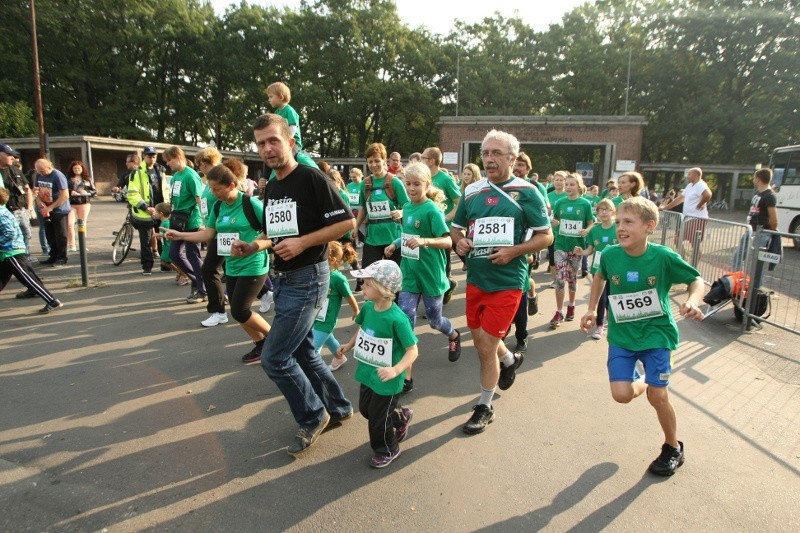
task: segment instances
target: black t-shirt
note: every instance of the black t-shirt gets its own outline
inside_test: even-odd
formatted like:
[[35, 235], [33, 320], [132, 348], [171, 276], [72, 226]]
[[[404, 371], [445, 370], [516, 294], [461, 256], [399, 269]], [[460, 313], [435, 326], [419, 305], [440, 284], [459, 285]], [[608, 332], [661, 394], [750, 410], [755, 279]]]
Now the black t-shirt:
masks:
[[[324, 174], [315, 168], [300, 164], [287, 176], [281, 180], [274, 178], [267, 183], [265, 191], [265, 224], [269, 219], [268, 206], [296, 201], [297, 227], [300, 235], [306, 235], [330, 225], [353, 218], [352, 213]], [[327, 260], [327, 244], [307, 248], [301, 254], [289, 261], [285, 261], [275, 254], [274, 264], [277, 271], [290, 271]], [[276, 246], [282, 238], [277, 238], [272, 240]]]
[[153, 205], [157, 205], [159, 203], [164, 202], [164, 199], [161, 186], [165, 169], [159, 165], [154, 165], [154, 168], [147, 168], [146, 171], [149, 176], [152, 194]]
[[9, 192], [9, 199], [7, 203], [7, 208], [11, 211], [15, 211], [22, 208], [27, 208], [27, 197], [26, 186], [30, 186], [28, 178], [21, 173], [16, 167], [10, 166], [4, 169], [0, 169], [0, 173], [4, 186]]
[[748, 222], [755, 232], [758, 226], [762, 226], [766, 229], [770, 229], [769, 215], [768, 210], [769, 207], [775, 207], [777, 203], [775, 193], [769, 188], [762, 192], [756, 192], [752, 198], [751, 205], [748, 215]]

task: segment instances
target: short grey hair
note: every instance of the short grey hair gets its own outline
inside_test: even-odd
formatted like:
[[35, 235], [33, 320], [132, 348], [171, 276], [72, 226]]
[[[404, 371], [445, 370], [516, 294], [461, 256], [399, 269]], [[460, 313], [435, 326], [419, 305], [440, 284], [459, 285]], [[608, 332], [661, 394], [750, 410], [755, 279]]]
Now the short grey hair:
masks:
[[520, 148], [520, 144], [517, 138], [513, 135], [509, 133], [493, 129], [487, 133], [482, 142], [481, 147], [482, 151], [487, 141], [494, 140], [498, 140], [503, 142], [507, 145], [509, 153], [515, 157], [519, 155]]

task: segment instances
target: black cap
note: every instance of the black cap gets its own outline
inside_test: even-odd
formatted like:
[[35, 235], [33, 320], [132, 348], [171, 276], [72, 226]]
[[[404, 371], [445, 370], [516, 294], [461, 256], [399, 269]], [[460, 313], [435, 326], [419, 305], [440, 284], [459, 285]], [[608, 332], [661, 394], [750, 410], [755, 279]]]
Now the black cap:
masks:
[[143, 149], [143, 154], [146, 155], [156, 155], [157, 153], [156, 149], [152, 146], [148, 146]]

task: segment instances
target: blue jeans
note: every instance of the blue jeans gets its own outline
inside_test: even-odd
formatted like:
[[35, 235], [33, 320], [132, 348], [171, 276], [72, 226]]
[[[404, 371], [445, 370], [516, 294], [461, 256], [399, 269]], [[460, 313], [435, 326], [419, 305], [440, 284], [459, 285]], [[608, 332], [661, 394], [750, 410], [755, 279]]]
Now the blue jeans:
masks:
[[277, 272], [274, 281], [274, 293], [275, 311], [271, 332], [266, 338], [261, 359], [263, 369], [284, 395], [297, 423], [302, 426], [316, 426], [322, 422], [326, 410], [334, 417], [342, 417], [352, 412], [352, 406], [335, 378], [314, 347], [313, 326], [315, 318], [327, 295], [329, 283], [329, 265], [327, 261], [288, 272]]

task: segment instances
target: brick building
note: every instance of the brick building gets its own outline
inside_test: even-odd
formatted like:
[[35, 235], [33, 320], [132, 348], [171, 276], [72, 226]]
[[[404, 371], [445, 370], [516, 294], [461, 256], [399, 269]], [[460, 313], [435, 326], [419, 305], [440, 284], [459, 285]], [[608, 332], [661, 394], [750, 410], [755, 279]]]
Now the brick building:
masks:
[[525, 149], [525, 145], [546, 149], [550, 147], [572, 147], [579, 151], [588, 152], [595, 161], [594, 182], [602, 181], [612, 176], [617, 166], [617, 161], [634, 162], [637, 168], [640, 162], [643, 130], [647, 122], [644, 116], [501, 116], [493, 117], [460, 116], [456, 117], [441, 117], [438, 123], [440, 127], [440, 149], [449, 155], [446, 159], [445, 168], [458, 171], [468, 162], [475, 162], [478, 158], [482, 139], [489, 130], [496, 129], [508, 132], [516, 136]]

